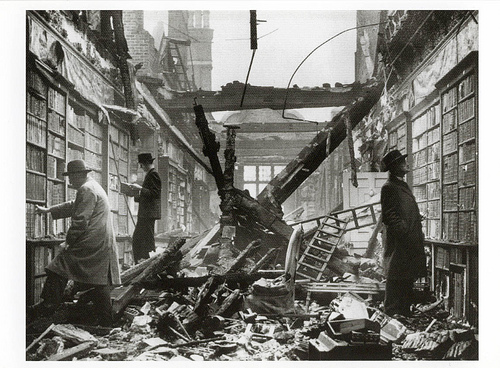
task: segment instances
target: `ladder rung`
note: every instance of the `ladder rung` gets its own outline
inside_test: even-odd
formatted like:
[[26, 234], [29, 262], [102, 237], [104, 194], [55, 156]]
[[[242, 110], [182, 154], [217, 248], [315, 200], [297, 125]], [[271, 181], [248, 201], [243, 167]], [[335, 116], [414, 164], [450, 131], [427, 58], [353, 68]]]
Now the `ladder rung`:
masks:
[[326, 217], [334, 220], [340, 222], [347, 224], [350, 221], [343, 220], [337, 217], [330, 215], [326, 215]]
[[318, 240], [331, 245], [336, 246], [337, 246], [338, 243], [336, 243], [320, 238], [319, 238], [315, 236], [314, 238], [313, 236], [313, 239]]
[[303, 255], [303, 257], [309, 257], [325, 263], [328, 262], [328, 259], [321, 258], [317, 256], [307, 253], [306, 254], [307, 250], [307, 248]]
[[304, 266], [310, 268], [319, 272], [323, 272], [324, 268], [323, 268], [325, 265], [321, 268], [319, 268], [310, 264], [303, 262], [299, 265]]
[[308, 245], [309, 248], [313, 248], [328, 254], [332, 254], [335, 248], [335, 246], [329, 249], [328, 250], [311, 244]]
[[345, 229], [345, 225], [344, 227], [341, 227], [337, 225], [331, 224], [325, 222], [321, 225], [327, 226], [341, 230], [344, 230]]
[[340, 234], [335, 234], [325, 231], [321, 229], [316, 230], [325, 234], [327, 234], [334, 237], [339, 238], [344, 234], [338, 233]]
[[304, 277], [310, 280], [313, 279], [314, 279], [316, 278], [309, 275], [304, 274], [298, 271], [296, 271], [296, 275], [299, 275]]

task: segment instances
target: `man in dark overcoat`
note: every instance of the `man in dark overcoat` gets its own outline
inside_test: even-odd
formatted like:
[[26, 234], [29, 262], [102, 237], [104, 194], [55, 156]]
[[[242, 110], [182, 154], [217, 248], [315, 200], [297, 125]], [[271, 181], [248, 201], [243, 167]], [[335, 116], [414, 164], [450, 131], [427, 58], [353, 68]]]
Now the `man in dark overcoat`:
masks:
[[135, 264], [141, 260], [149, 258], [149, 252], [155, 250], [155, 221], [161, 218], [161, 180], [159, 174], [153, 165], [154, 159], [150, 153], [142, 153], [138, 155], [138, 162], [141, 168], [146, 174], [142, 186], [137, 184], [130, 185], [139, 191], [134, 200], [139, 203], [137, 222], [133, 235], [132, 244], [133, 253]]
[[76, 199], [47, 208], [37, 205], [37, 213], [50, 213], [54, 219], [71, 217], [71, 224], [68, 229], [63, 249], [46, 267], [47, 277], [40, 297], [44, 300], [32, 310], [32, 314], [48, 314], [54, 311], [63, 301], [63, 295], [68, 280], [72, 280], [83, 290], [90, 289], [96, 311], [97, 321], [101, 326], [112, 326], [112, 306], [110, 293], [112, 285], [117, 285], [121, 284], [118, 256], [115, 239], [111, 212], [107, 195], [103, 188], [93, 179], [87, 175], [90, 170], [82, 160], [75, 160], [67, 163], [67, 171], [62, 174], [69, 177], [70, 185], [77, 190]]
[[384, 305], [385, 313], [391, 316], [397, 315], [408, 316], [412, 315], [410, 309], [413, 299], [413, 285], [418, 278], [426, 276], [426, 258], [423, 245], [424, 237], [422, 230], [421, 217], [418, 205], [408, 185], [402, 178], [410, 171], [406, 162], [407, 154], [403, 155], [399, 150], [392, 150], [382, 158], [382, 167], [384, 171], [389, 171], [389, 176], [381, 191], [382, 220], [386, 227], [386, 245], [384, 256], [388, 265], [387, 269], [386, 292]]

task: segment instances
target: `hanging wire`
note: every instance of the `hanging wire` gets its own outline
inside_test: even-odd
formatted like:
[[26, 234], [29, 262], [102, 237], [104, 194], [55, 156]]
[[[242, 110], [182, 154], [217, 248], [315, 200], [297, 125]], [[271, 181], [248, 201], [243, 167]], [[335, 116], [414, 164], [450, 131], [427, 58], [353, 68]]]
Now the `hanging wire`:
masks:
[[249, 67], [246, 78], [243, 92], [240, 104], [240, 107], [242, 107], [248, 83], [249, 76], [254, 58], [256, 50], [257, 49], [253, 49], [252, 55]]
[[[318, 49], [330, 41], [346, 32], [353, 30], [369, 27], [376, 26], [387, 23], [388, 22], [381, 22], [365, 25], [359, 26], [346, 29], [338, 33], [325, 41], [312, 50], [301, 62], [297, 67], [293, 73], [288, 83], [285, 96], [284, 105], [282, 112], [282, 117], [285, 119], [292, 119], [294, 118], [285, 117], [286, 104], [290, 87], [291, 81], [292, 83], [293, 78], [299, 69], [310, 56]], [[301, 121], [307, 121], [306, 119]]]

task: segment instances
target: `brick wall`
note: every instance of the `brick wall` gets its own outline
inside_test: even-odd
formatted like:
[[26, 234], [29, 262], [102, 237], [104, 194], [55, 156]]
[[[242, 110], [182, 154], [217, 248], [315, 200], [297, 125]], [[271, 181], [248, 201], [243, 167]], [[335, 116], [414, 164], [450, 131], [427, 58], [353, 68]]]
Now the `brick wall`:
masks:
[[132, 10], [134, 11], [125, 10], [123, 13], [124, 28], [130, 55], [132, 58], [133, 65], [143, 62], [143, 67], [139, 70], [138, 74], [151, 74], [156, 72], [156, 67], [154, 64], [155, 56], [157, 52], [154, 46], [154, 39], [144, 28], [144, 11], [140, 10]]

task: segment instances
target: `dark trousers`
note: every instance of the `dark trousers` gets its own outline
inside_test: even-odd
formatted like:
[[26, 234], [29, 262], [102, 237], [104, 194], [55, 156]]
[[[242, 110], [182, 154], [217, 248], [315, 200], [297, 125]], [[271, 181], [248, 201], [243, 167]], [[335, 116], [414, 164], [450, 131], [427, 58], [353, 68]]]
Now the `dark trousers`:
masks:
[[[90, 293], [90, 297], [93, 302], [96, 316], [98, 316], [98, 321], [101, 326], [112, 326], [112, 318], [111, 287], [110, 285], [98, 285], [78, 283], [77, 286], [79, 290], [93, 289]], [[49, 308], [54, 308], [61, 304], [64, 300], [64, 291], [67, 284], [67, 279], [51, 271], [47, 270], [47, 277], [41, 295], [44, 305]]]
[[384, 306], [385, 313], [390, 316], [397, 314], [405, 316], [409, 316], [411, 314], [410, 307], [414, 299], [413, 292], [414, 279], [388, 279], [386, 282], [386, 286]]
[[155, 250], [155, 240], [154, 235], [155, 223], [156, 219], [150, 218], [139, 217], [133, 234], [132, 243], [133, 254], [135, 263], [142, 259], [149, 259], [149, 252]]

